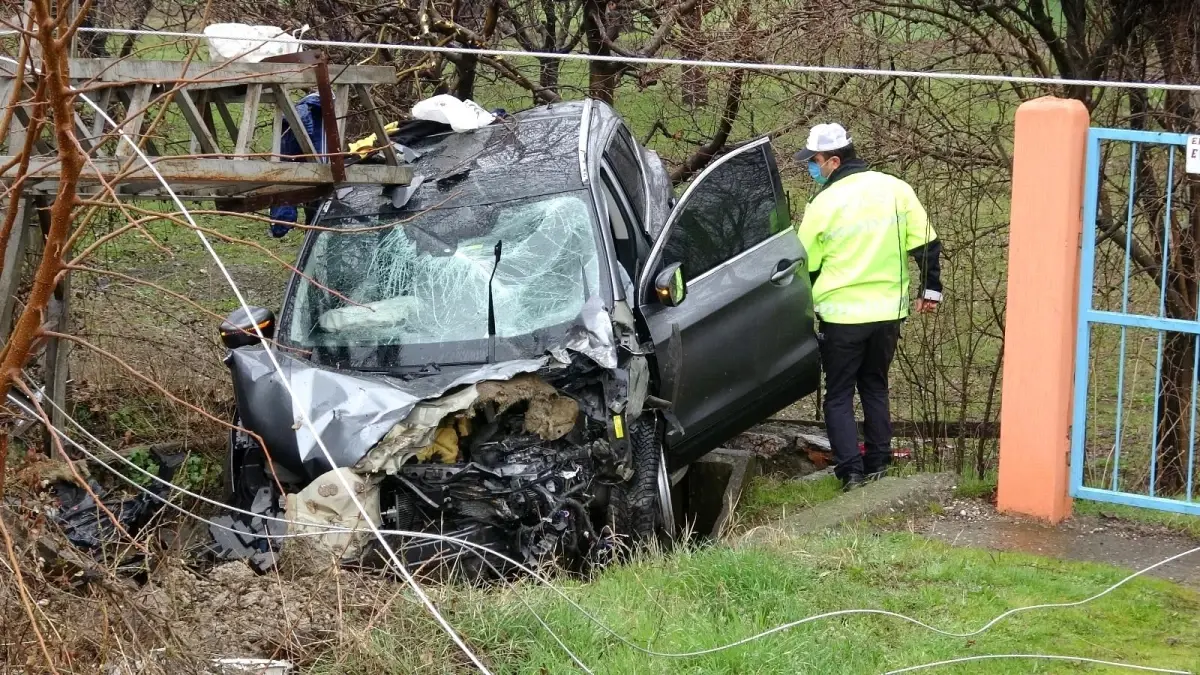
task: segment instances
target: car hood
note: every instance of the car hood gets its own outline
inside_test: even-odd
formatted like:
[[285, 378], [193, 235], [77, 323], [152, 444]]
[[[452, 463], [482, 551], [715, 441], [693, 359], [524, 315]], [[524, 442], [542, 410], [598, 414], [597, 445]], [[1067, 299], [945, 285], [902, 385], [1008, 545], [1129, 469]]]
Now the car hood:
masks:
[[[244, 428], [260, 436], [273, 460], [291, 471], [312, 477], [336, 468], [354, 466], [396, 425], [406, 419], [418, 404], [444, 396], [452, 390], [490, 380], [508, 380], [517, 375], [570, 364], [573, 352], [587, 357], [603, 368], [613, 369], [618, 366], [611, 316], [596, 297], [585, 305], [580, 322], [565, 335], [561, 344], [548, 350], [545, 356], [461, 367], [444, 367], [436, 374], [410, 379], [334, 369], [261, 345], [231, 350], [227, 362], [231, 370], [238, 409]], [[332, 467], [319, 446], [318, 437], [333, 459]], [[304, 422], [306, 416], [312, 423], [312, 429]], [[272, 361], [272, 355], [279, 365], [278, 371]]]
[[[409, 415], [418, 403], [439, 397], [456, 388], [490, 380], [507, 380], [519, 374], [535, 372], [550, 365], [552, 358], [516, 360], [464, 369], [447, 369], [440, 373], [411, 380], [370, 374], [339, 371], [315, 365], [282, 352], [259, 346], [235, 350], [229, 355], [240, 414], [247, 429], [260, 435], [274, 458], [289, 464], [288, 457], [295, 457], [302, 466], [304, 474], [331, 469], [316, 439], [328, 450], [336, 467], [352, 467], [390, 430]], [[273, 355], [293, 393], [291, 397], [271, 360]], [[304, 421], [305, 416], [313, 423], [311, 428]]]

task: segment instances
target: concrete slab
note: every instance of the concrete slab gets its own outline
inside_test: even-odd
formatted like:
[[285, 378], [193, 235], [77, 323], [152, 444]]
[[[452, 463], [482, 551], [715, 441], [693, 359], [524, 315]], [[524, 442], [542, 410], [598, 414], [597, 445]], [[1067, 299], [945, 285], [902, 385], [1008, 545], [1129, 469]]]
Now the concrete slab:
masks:
[[813, 507], [790, 514], [778, 522], [750, 530], [737, 540], [736, 544], [757, 545], [768, 543], [782, 536], [799, 536], [814, 533], [848, 523], [889, 513], [893, 510], [910, 508], [948, 497], [956, 483], [956, 478], [952, 473], [920, 474], [901, 478], [888, 477], [864, 487]]
[[683, 527], [690, 527], [693, 533], [702, 537], [720, 536], [735, 506], [740, 500], [748, 480], [757, 473], [758, 459], [755, 453], [748, 450], [716, 449], [690, 465], [687, 472], [673, 488], [672, 493], [677, 522]]
[[[1002, 551], [1013, 551], [1054, 558], [1107, 564], [1133, 571], [1145, 568], [1171, 557], [1196, 549], [1200, 544], [1200, 539], [1157, 524], [1125, 520], [1112, 516], [1077, 515], [1057, 525], [998, 513], [992, 505], [980, 500], [963, 500], [950, 501], [940, 513], [928, 515], [905, 523], [905, 529], [952, 545]], [[1148, 574], [1195, 588], [1200, 589], [1200, 553], [1193, 553], [1151, 570]]]

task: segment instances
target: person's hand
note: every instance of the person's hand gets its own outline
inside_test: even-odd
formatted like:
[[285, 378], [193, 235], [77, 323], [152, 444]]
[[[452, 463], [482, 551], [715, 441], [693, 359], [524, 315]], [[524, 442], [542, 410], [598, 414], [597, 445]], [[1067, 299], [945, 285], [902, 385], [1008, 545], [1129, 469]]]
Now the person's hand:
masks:
[[939, 302], [932, 300], [928, 300], [923, 298], [919, 298], [916, 300], [915, 309], [916, 313], [921, 314], [933, 313], [937, 309]]

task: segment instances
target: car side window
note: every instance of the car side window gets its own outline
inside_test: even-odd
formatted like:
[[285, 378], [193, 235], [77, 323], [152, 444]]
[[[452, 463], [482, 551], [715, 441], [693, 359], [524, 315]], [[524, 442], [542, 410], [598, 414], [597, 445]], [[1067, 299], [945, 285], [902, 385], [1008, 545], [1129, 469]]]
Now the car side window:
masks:
[[685, 280], [691, 280], [767, 239], [780, 230], [778, 222], [787, 215], [778, 213], [781, 204], [777, 198], [771, 164], [764, 145], [729, 159], [709, 173], [687, 198], [668, 236], [663, 253], [663, 264], [681, 263]]
[[616, 255], [619, 262], [626, 271], [631, 279], [637, 277], [639, 253], [644, 247], [640, 245], [640, 232], [630, 219], [625, 201], [620, 198], [614, 185], [616, 180], [606, 166], [602, 171], [602, 191], [606, 202]]
[[641, 166], [638, 161], [633, 141], [625, 127], [621, 126], [617, 130], [609, 144], [604, 156], [613, 170], [616, 178], [635, 212], [635, 216], [639, 223], [644, 219], [646, 211], [646, 199], [644, 178]]

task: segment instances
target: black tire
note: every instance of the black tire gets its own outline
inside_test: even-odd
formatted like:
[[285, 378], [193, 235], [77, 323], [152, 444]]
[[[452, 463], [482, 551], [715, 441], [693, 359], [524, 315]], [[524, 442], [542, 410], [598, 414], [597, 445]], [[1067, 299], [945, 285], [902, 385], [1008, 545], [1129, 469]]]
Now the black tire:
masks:
[[644, 544], [654, 540], [665, 543], [675, 534], [670, 531], [671, 525], [664, 516], [664, 507], [659, 478], [663, 456], [663, 444], [654, 415], [645, 415], [631, 425], [629, 431], [634, 475], [630, 480], [614, 489], [610, 499], [611, 519], [618, 533], [629, 535], [634, 544]]

